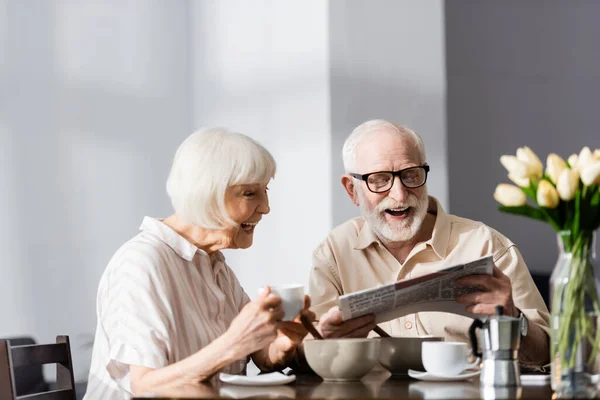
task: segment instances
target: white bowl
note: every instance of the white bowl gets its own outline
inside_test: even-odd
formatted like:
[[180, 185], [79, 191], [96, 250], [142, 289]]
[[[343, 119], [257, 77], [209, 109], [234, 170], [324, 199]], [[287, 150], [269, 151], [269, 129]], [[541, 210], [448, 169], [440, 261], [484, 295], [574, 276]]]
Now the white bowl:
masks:
[[424, 367], [422, 362], [421, 351], [422, 343], [428, 341], [443, 341], [444, 337], [425, 336], [420, 337], [398, 337], [382, 338], [376, 339], [381, 341], [381, 346], [379, 358], [379, 363], [391, 373], [394, 375], [407, 375], [409, 369], [423, 371]]
[[307, 361], [312, 370], [326, 381], [354, 381], [359, 380], [371, 371], [377, 362], [379, 356], [380, 342], [378, 339], [359, 338], [343, 338], [341, 339], [310, 340], [304, 341], [304, 350]]

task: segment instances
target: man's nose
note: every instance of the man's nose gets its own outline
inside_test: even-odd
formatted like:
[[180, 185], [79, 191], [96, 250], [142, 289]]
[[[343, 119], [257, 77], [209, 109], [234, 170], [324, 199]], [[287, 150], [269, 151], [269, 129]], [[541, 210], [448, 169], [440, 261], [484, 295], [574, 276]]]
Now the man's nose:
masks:
[[394, 179], [393, 184], [390, 190], [388, 195], [399, 202], [404, 202], [408, 195], [408, 191], [404, 186], [401, 181], [399, 176], [395, 176]]

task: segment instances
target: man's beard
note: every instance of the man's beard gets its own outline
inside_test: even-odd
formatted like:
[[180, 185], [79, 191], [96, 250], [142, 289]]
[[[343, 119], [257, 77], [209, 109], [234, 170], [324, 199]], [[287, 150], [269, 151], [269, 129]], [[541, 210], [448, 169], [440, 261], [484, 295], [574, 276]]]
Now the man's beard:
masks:
[[[405, 202], [399, 202], [389, 197], [385, 197], [373, 210], [369, 209], [362, 188], [357, 188], [361, 213], [380, 240], [387, 242], [401, 242], [413, 239], [420, 229], [426, 217], [429, 201], [426, 187], [423, 187], [422, 194], [420, 198], [413, 193], [409, 193]], [[385, 217], [385, 209], [403, 209], [410, 206], [409, 214], [406, 219], [389, 222]]]

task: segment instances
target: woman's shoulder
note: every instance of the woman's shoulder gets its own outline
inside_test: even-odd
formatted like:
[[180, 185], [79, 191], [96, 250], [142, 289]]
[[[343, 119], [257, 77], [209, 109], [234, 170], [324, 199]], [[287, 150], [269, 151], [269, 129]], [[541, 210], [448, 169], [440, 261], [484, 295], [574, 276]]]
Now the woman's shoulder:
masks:
[[153, 235], [143, 232], [141, 232], [123, 244], [114, 254], [108, 264], [106, 272], [110, 274], [130, 273], [155, 274], [160, 272], [177, 256], [173, 249]]

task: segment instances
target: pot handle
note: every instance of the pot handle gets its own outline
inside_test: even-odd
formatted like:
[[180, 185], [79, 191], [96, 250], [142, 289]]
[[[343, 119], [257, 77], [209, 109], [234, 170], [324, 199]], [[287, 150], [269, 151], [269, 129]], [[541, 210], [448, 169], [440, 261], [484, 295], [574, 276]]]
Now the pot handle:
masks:
[[483, 328], [483, 323], [482, 321], [478, 319], [474, 319], [474, 320], [469, 329], [469, 336], [472, 348], [472, 354], [477, 358], [481, 358], [482, 354], [478, 351], [478, 347], [477, 338], [475, 330], [478, 328]]

